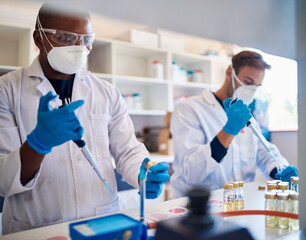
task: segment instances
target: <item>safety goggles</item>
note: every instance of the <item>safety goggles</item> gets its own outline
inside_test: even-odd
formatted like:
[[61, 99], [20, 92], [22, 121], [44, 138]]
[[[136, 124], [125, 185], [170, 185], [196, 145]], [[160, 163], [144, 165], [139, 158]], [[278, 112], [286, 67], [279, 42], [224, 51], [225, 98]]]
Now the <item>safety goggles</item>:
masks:
[[39, 31], [42, 31], [48, 33], [52, 33], [51, 38], [54, 42], [68, 46], [73, 45], [75, 45], [79, 40], [80, 44], [81, 45], [86, 46], [90, 46], [93, 42], [94, 41], [95, 33], [83, 34], [79, 34], [65, 31], [61, 30], [49, 29], [44, 28], [40, 28]]

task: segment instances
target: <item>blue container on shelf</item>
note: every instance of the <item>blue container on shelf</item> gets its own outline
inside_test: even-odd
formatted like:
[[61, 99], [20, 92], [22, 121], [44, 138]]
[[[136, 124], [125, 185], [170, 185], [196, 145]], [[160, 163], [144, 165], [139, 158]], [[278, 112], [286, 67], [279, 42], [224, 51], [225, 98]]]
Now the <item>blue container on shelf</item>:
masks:
[[114, 214], [108, 216], [86, 220], [69, 224], [69, 230], [70, 236], [72, 240], [96, 240], [100, 239], [107, 240], [111, 240], [115, 239], [120, 240], [128, 239], [133, 240], [147, 240], [147, 230], [148, 226], [143, 223], [123, 214]]

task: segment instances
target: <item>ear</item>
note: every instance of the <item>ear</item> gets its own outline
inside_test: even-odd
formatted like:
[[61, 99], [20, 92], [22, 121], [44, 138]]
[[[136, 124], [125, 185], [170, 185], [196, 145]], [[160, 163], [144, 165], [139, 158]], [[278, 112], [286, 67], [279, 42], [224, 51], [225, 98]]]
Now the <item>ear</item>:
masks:
[[229, 65], [226, 71], [226, 79], [227, 81], [232, 79], [232, 67], [233, 66]]
[[33, 35], [34, 42], [36, 46], [40, 49], [41, 52], [43, 49], [42, 38], [41, 40], [40, 34], [38, 30], [34, 30]]

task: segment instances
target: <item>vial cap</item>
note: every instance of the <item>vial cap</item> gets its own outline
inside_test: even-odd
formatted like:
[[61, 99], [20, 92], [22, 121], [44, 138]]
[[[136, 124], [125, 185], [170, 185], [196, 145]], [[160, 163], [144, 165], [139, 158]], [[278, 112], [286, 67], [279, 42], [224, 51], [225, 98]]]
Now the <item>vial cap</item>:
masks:
[[238, 182], [231, 182], [230, 184], [234, 185], [233, 186], [233, 188], [238, 188]]
[[299, 182], [299, 177], [293, 177], [293, 181], [291, 181], [295, 184], [298, 184]]
[[279, 189], [272, 189], [271, 192], [280, 193], [284, 192], [283, 191]]
[[277, 185], [275, 183], [273, 184], [269, 184], [267, 185], [267, 189], [270, 190], [277, 189]]
[[152, 64], [158, 64], [162, 63], [158, 60], [156, 60], [152, 62], [154, 63]]
[[276, 199], [276, 193], [274, 192], [265, 192], [265, 198], [268, 199]]
[[238, 183], [239, 187], [243, 187], [244, 186], [244, 182], [242, 181], [238, 181]]
[[231, 190], [233, 189], [233, 184], [224, 184], [224, 189]]
[[279, 200], [288, 200], [289, 198], [289, 193], [283, 192], [279, 192], [281, 193], [276, 193], [276, 198]]
[[292, 193], [290, 193], [290, 199], [293, 200], [299, 200], [299, 194], [296, 192]]
[[283, 182], [278, 184], [278, 189], [285, 190], [287, 190], [289, 187], [289, 183], [287, 182]]
[[263, 185], [259, 185], [258, 188], [258, 190], [265, 190], [265, 186]]

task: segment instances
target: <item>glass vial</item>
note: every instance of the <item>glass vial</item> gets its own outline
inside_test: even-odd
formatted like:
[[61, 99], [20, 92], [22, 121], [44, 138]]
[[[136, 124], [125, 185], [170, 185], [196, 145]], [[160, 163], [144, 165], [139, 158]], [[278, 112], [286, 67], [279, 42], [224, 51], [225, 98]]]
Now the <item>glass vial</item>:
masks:
[[[299, 194], [297, 193], [293, 193], [291, 194], [290, 195], [290, 212], [292, 213], [299, 214]], [[299, 230], [299, 220], [297, 219], [291, 219], [290, 217], [289, 221], [289, 225], [291, 230]]]
[[[276, 193], [272, 192], [265, 192], [265, 210], [274, 211], [276, 210]], [[272, 227], [270, 228], [276, 227], [277, 223], [276, 217], [275, 216], [271, 216], [267, 215], [265, 217], [265, 225], [268, 227]]]
[[[289, 202], [289, 194], [284, 192], [280, 192], [282, 193], [277, 193], [276, 197], [277, 199], [277, 211], [285, 212], [289, 212], [290, 207]], [[288, 228], [289, 224], [289, 219], [287, 218], [281, 217], [277, 217], [278, 228], [284, 229]]]
[[223, 210], [224, 212], [231, 211], [232, 211], [233, 194], [233, 184], [224, 184], [223, 199]]
[[238, 188], [239, 195], [238, 204], [238, 208], [239, 210], [244, 209], [244, 198], [245, 200], [244, 193], [244, 183], [243, 181], [239, 181], [238, 184], [239, 187]]
[[278, 189], [282, 190], [283, 192], [289, 189], [289, 182], [282, 182], [278, 184]]
[[230, 184], [233, 184], [233, 199], [232, 210], [238, 210], [238, 206], [239, 194], [238, 189], [239, 185], [238, 187], [238, 182], [233, 182]]
[[299, 191], [299, 186], [298, 188], [299, 182], [299, 177], [294, 177], [293, 180], [294, 189], [291, 189], [298, 193]]
[[267, 185], [267, 190], [270, 191], [277, 189], [277, 184], [275, 183], [271, 183]]

